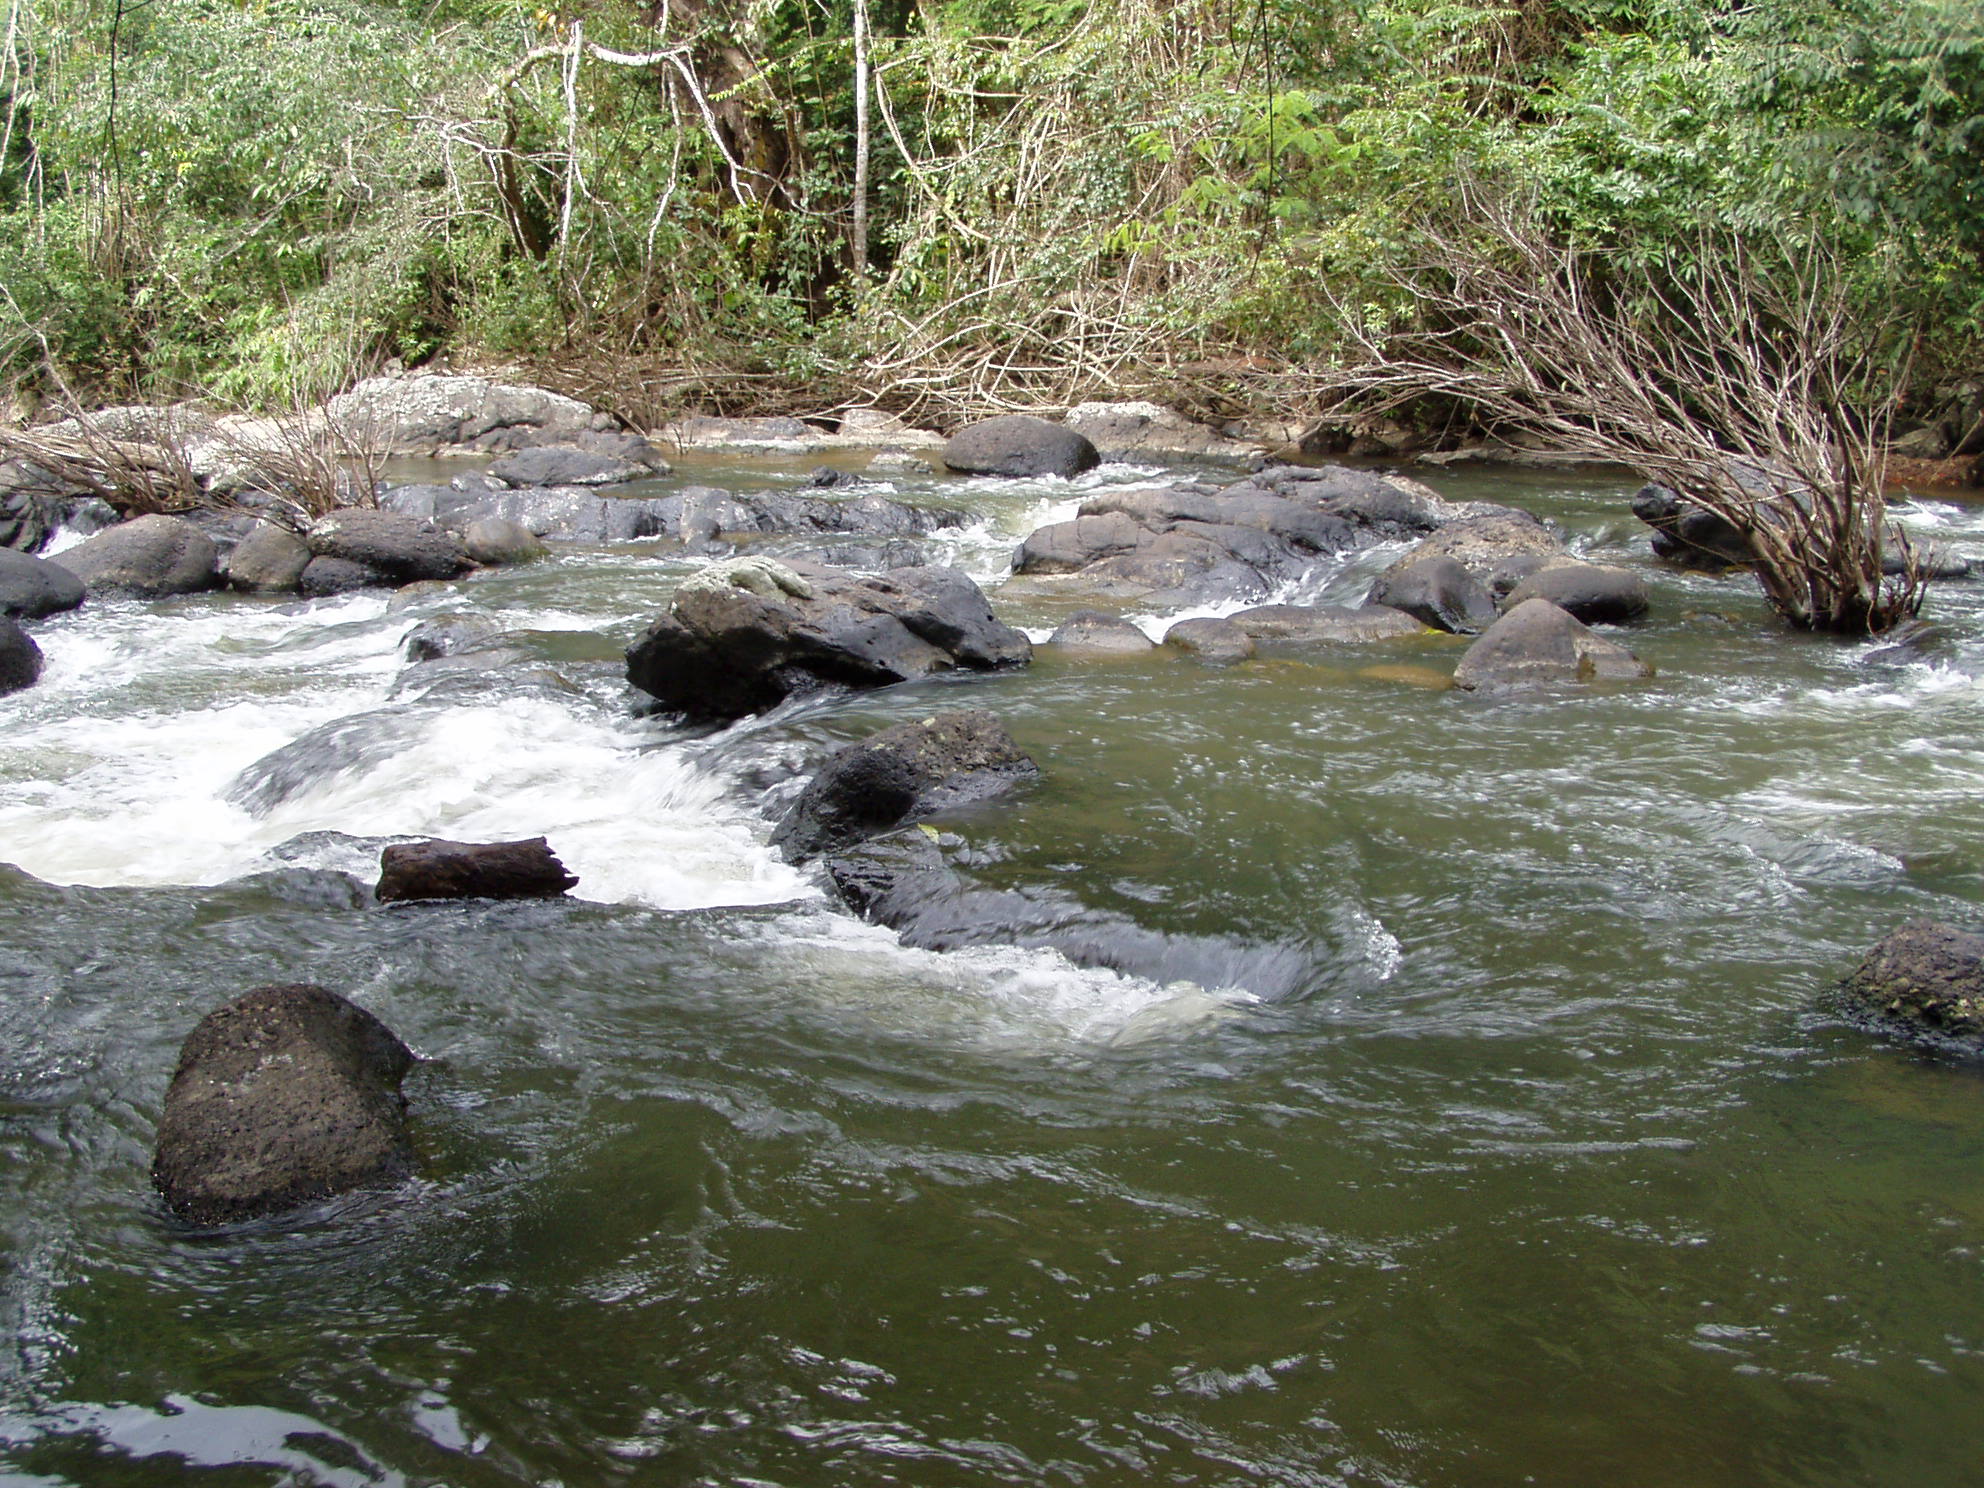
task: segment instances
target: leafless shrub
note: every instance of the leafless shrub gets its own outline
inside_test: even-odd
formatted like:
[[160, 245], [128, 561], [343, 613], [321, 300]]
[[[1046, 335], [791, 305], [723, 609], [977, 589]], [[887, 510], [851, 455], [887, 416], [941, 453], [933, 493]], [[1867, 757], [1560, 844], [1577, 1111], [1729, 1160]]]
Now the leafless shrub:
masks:
[[[1462, 188], [1463, 212], [1424, 226], [1423, 252], [1393, 279], [1415, 305], [1414, 324], [1402, 329], [1367, 323], [1349, 306], [1344, 317], [1366, 360], [1335, 373], [1334, 389], [1363, 411], [1381, 414], [1430, 397], [1458, 400], [1494, 429], [1539, 434], [1561, 451], [1627, 465], [1675, 492], [1685, 504], [1728, 520], [1750, 543], [1760, 583], [1774, 609], [1794, 627], [1846, 634], [1875, 634], [1919, 612], [1926, 583], [1920, 558], [1886, 518], [1883, 488], [1889, 415], [1906, 380], [1908, 338], [1895, 317], [1870, 323], [1851, 303], [1843, 267], [1820, 248], [1759, 254], [1735, 234], [1706, 234], [1661, 274], [1626, 277], [1602, 253], [1563, 246], [1525, 203], [1470, 186]], [[1901, 573], [1883, 576], [1888, 545], [1898, 546]]]

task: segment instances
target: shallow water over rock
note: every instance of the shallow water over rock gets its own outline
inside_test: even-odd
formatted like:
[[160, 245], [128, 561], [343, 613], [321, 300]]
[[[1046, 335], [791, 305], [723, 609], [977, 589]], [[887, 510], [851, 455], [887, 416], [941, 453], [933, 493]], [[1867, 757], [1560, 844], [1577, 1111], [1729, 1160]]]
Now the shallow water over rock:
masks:
[[[1623, 481], [1436, 476], [1442, 495], [1523, 504], [1563, 523], [1579, 556], [1644, 575], [1652, 614], [1618, 636], [1659, 669], [1654, 681], [1490, 701], [1443, 689], [1467, 640], [1438, 634], [1281, 650], [1216, 669], [1173, 650], [1097, 658], [1042, 648], [1030, 670], [805, 701], [714, 734], [636, 715], [619, 655], [700, 561], [661, 541], [578, 549], [403, 598], [114, 600], [36, 623], [43, 681], [0, 703], [1, 859], [0, 998], [0, 1472], [33, 1484], [930, 1484], [1845, 1485], [1969, 1482], [1984, 1336], [1980, 1068], [1869, 1035], [1826, 992], [1880, 934], [1920, 914], [1968, 923], [1984, 894], [1984, 593], [1952, 584], [1931, 597], [1939, 643], [1898, 657], [1776, 629], [1750, 584], [1655, 566]], [[253, 985], [319, 981], [369, 1008], [426, 1060], [406, 1080], [422, 1177], [413, 1187], [209, 1235], [178, 1228], [147, 1184], [151, 1143], [179, 1042], [200, 1016]], [[1008, 944], [919, 951], [854, 918], [768, 846], [772, 824], [825, 749], [958, 706], [992, 710], [1044, 772], [1035, 786], [937, 824], [974, 886], [1062, 907], [1079, 933], [1130, 938], [1163, 980]], [[1162, 478], [1112, 465], [1071, 482], [900, 480], [902, 499], [971, 506], [972, 523], [927, 540], [984, 583], [1002, 617], [1041, 639], [1081, 601], [997, 583], [1019, 537], [1101, 486]], [[382, 841], [543, 836], [581, 881], [568, 901], [377, 906], [368, 899]], [[419, 621], [466, 610], [529, 638], [501, 683], [395, 696], [401, 638]], [[1403, 543], [1330, 559], [1274, 600], [1355, 605]], [[1908, 515], [1966, 556], [1984, 555], [1979, 513], [1937, 504]], [[742, 461], [672, 479], [753, 489], [801, 472]]]

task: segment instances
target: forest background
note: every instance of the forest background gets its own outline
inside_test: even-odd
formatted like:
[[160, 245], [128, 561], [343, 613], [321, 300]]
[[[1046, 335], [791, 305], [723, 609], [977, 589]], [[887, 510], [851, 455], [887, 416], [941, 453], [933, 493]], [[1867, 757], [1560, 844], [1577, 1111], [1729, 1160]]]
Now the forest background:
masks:
[[1318, 412], [1334, 395], [1330, 367], [1442, 312], [1425, 287], [1488, 195], [1533, 237], [1597, 266], [1628, 314], [1643, 288], [1697, 282], [1704, 258], [1742, 262], [1744, 275], [1825, 272], [1854, 305], [1871, 357], [1926, 414], [1975, 368], [1984, 322], [1984, 0], [1529, 0], [1501, 6], [1386, 0], [616, 0], [307, 0], [0, 0], [0, 376], [29, 396], [61, 387], [96, 400], [199, 394], [236, 407], [273, 407], [319, 397], [388, 362], [512, 362], [645, 423], [678, 406], [791, 413], [870, 403], [932, 419], [1103, 396], [1158, 396], [1204, 416]]

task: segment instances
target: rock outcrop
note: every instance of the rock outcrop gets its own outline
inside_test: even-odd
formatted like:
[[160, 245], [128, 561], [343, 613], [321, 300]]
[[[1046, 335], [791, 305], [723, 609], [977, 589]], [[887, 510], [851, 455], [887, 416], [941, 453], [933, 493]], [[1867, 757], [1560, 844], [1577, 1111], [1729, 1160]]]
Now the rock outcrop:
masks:
[[772, 707], [792, 695], [831, 686], [873, 687], [956, 669], [984, 670], [1024, 665], [1032, 654], [1026, 637], [997, 620], [978, 585], [957, 569], [931, 568], [896, 569], [881, 575], [855, 575], [797, 562], [789, 565], [752, 557], [716, 563], [678, 588], [670, 607], [627, 652], [628, 681], [670, 709], [700, 721], [728, 721]]
[[790, 862], [803, 860], [940, 812], [995, 797], [1040, 774], [997, 717], [982, 710], [961, 710], [893, 727], [832, 754], [778, 823], [771, 840]]
[[274, 1214], [351, 1190], [401, 1182], [413, 1173], [414, 1164], [399, 1084], [416, 1060], [403, 1043], [373, 1015], [320, 986], [288, 985], [257, 988], [203, 1018], [187, 1038], [165, 1099], [152, 1174], [170, 1210], [187, 1223], [209, 1227]]
[[500, 383], [483, 377], [424, 373], [367, 379], [325, 405], [330, 418], [345, 438], [381, 453], [400, 455], [517, 450], [543, 444], [575, 443], [585, 434], [612, 431], [614, 420], [573, 399], [535, 387]]
[[456, 577], [472, 565], [459, 539], [429, 522], [397, 512], [365, 508], [347, 508], [317, 519], [304, 536], [313, 557], [357, 565], [376, 576], [372, 582], [390, 586]]

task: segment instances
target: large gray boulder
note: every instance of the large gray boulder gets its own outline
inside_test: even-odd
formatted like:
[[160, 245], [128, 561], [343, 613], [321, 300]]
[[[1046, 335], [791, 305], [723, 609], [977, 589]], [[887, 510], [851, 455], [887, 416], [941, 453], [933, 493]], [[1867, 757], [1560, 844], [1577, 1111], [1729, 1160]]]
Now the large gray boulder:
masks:
[[373, 1015], [320, 986], [284, 985], [257, 988], [203, 1018], [186, 1040], [164, 1102], [152, 1175], [169, 1208], [185, 1222], [208, 1227], [274, 1214], [354, 1189], [399, 1183], [415, 1169], [399, 1084], [416, 1060], [406, 1046]]
[[366, 508], [346, 508], [320, 517], [304, 536], [312, 555], [365, 566], [396, 584], [453, 578], [472, 566], [460, 539], [428, 522], [397, 512]]
[[83, 603], [85, 591], [81, 580], [65, 567], [8, 548], [0, 548], [0, 615], [33, 619], [76, 608]]
[[1127, 619], [1095, 610], [1082, 610], [1068, 617], [1050, 636], [1048, 644], [1065, 651], [1090, 656], [1119, 656], [1148, 654], [1157, 648], [1144, 631]]
[[30, 688], [39, 680], [43, 665], [43, 656], [37, 644], [17, 622], [5, 616], [0, 616], [0, 696]]
[[219, 553], [213, 541], [193, 523], [170, 515], [147, 515], [109, 528], [60, 553], [59, 566], [76, 575], [90, 595], [119, 594], [149, 598], [200, 592], [218, 586]]
[[843, 847], [937, 812], [989, 799], [1039, 775], [1038, 769], [996, 717], [982, 710], [960, 710], [893, 727], [832, 754], [776, 826], [771, 841], [791, 862]]
[[502, 518], [480, 518], [468, 523], [462, 534], [463, 549], [474, 562], [489, 566], [500, 566], [530, 562], [545, 556], [548, 551], [543, 541], [522, 524]]
[[958, 473], [1009, 477], [1072, 476], [1100, 465], [1100, 455], [1089, 439], [1073, 430], [1029, 415], [1006, 415], [966, 426], [948, 441], [941, 454], [942, 463]]
[[933, 567], [893, 570], [880, 576], [843, 573], [817, 565], [748, 558], [716, 563], [678, 588], [669, 608], [627, 652], [628, 680], [670, 709], [704, 721], [727, 721], [769, 708], [789, 696], [829, 686], [873, 687], [956, 669], [993, 669], [1025, 665], [1032, 653], [1026, 637], [996, 619], [979, 587], [959, 570]]
[[1499, 507], [1476, 512], [1445, 524], [1402, 557], [1387, 572], [1387, 577], [1430, 559], [1445, 558], [1459, 563], [1485, 586], [1490, 584], [1497, 570], [1508, 563], [1529, 558], [1562, 559], [1568, 556], [1557, 536], [1539, 518], [1515, 508]]
[[573, 399], [542, 389], [465, 375], [419, 374], [371, 378], [329, 401], [325, 408], [333, 426], [347, 439], [382, 454], [412, 454], [516, 450], [542, 444], [576, 443], [588, 433], [611, 430], [613, 419]]
[[1984, 1039], [1984, 935], [1925, 918], [1906, 923], [1879, 942], [1842, 984], [1846, 995], [1871, 1013], [1900, 1023], [1970, 1040]]
[[1196, 617], [1176, 622], [1164, 634], [1164, 645], [1183, 652], [1209, 665], [1229, 665], [1252, 658], [1258, 652], [1254, 639], [1230, 619], [1220, 618]]
[[1426, 634], [1427, 628], [1420, 620], [1385, 606], [1319, 606], [1269, 605], [1242, 610], [1226, 618], [1254, 642], [1298, 646], [1334, 643], [1364, 643]]
[[575, 445], [543, 445], [518, 451], [493, 463], [487, 474], [511, 487], [613, 485], [670, 473], [667, 461], [643, 441], [631, 438], [619, 448], [586, 448]]
[[1504, 692], [1588, 682], [1637, 680], [1652, 676], [1652, 669], [1623, 646], [1600, 636], [1548, 600], [1535, 597], [1512, 608], [1469, 648], [1456, 670], [1453, 683], [1461, 689], [1486, 692]]
[[228, 584], [235, 589], [258, 593], [290, 593], [299, 589], [302, 577], [313, 556], [307, 542], [297, 533], [276, 523], [260, 522], [230, 552], [225, 563]]

